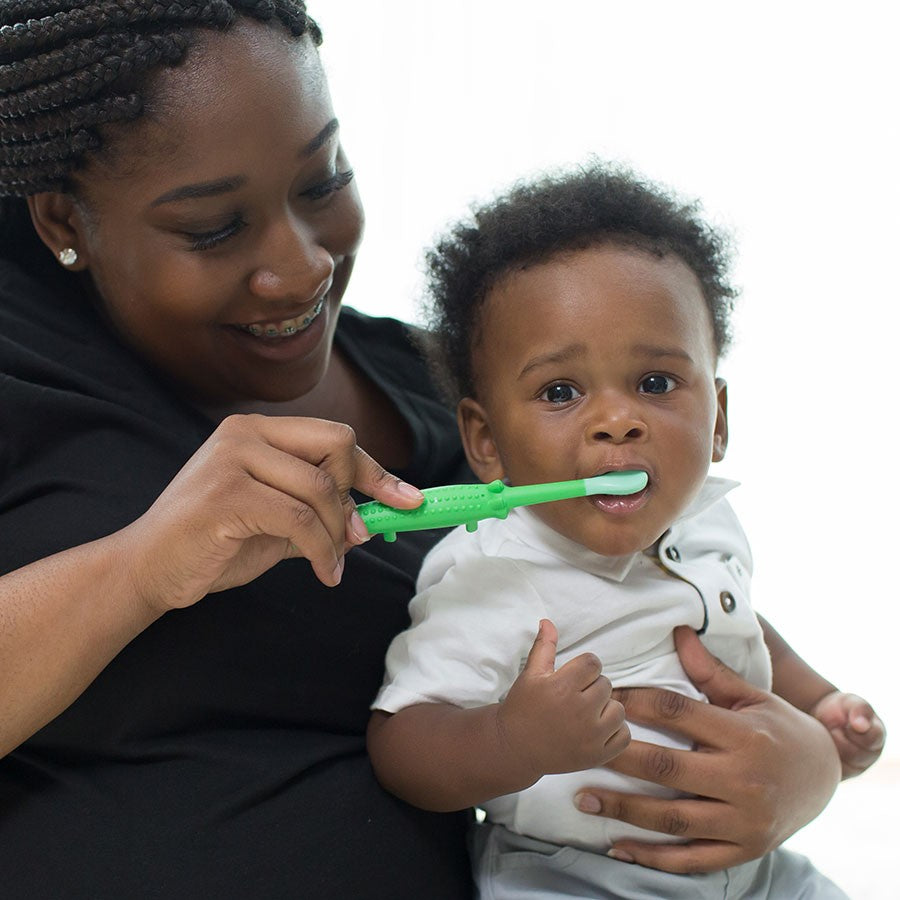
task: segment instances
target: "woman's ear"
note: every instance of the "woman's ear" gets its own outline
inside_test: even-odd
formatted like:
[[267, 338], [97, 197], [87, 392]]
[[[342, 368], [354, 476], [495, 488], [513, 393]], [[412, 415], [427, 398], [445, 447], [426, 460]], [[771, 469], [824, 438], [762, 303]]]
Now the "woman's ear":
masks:
[[504, 470], [495, 445], [485, 409], [472, 397], [465, 397], [459, 403], [457, 409], [457, 420], [465, 452], [470, 466], [481, 481], [486, 483], [504, 477]]
[[86, 269], [88, 264], [86, 242], [83, 237], [84, 229], [82, 215], [71, 194], [56, 192], [46, 192], [27, 197], [28, 206], [35, 229], [43, 242], [68, 270], [77, 271]]
[[712, 462], [719, 462], [724, 458], [728, 440], [727, 405], [727, 385], [724, 379], [716, 377], [717, 413], [713, 439]]

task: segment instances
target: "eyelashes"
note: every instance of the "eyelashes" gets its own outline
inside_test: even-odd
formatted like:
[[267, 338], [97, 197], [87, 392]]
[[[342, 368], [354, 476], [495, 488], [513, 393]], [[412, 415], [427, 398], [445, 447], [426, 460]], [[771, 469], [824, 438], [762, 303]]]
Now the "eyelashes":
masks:
[[190, 244], [190, 251], [200, 251], [210, 249], [234, 236], [246, 227], [246, 222], [238, 215], [224, 227], [213, 231], [197, 233], [185, 232]]
[[[203, 232], [183, 232], [189, 243], [189, 250], [194, 251], [201, 251], [213, 249], [240, 233], [248, 224], [241, 215], [236, 215], [232, 220], [220, 228]], [[315, 202], [324, 200], [349, 185], [354, 177], [353, 169], [348, 169], [336, 173], [325, 181], [310, 188], [298, 195], [307, 200]]]
[[309, 189], [300, 195], [313, 200], [321, 199], [329, 195], [346, 187], [354, 178], [354, 173], [351, 168], [337, 173], [326, 181]]

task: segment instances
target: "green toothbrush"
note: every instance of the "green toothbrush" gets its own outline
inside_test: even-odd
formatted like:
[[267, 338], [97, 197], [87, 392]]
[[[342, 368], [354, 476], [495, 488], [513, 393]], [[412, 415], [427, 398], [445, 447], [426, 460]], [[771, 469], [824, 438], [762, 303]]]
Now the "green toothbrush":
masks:
[[505, 519], [511, 508], [521, 506], [599, 494], [626, 495], [637, 493], [647, 485], [648, 477], [644, 471], [617, 471], [585, 479], [511, 487], [498, 480], [486, 484], [461, 484], [424, 489], [425, 501], [416, 509], [397, 509], [376, 501], [360, 504], [358, 511], [371, 535], [381, 533], [388, 542], [395, 541], [398, 532], [465, 525], [468, 531], [476, 531], [478, 521], [490, 518]]

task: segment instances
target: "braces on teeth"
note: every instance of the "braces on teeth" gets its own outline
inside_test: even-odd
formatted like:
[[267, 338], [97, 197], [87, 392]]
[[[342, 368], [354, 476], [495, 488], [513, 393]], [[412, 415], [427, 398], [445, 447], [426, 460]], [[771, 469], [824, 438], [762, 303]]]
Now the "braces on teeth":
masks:
[[323, 308], [325, 303], [325, 298], [322, 298], [315, 306], [310, 313], [303, 318], [299, 325], [290, 324], [281, 329], [273, 325], [264, 327], [257, 324], [243, 325], [237, 326], [255, 336], [277, 337], [284, 336], [289, 336], [306, 329], [319, 314]]

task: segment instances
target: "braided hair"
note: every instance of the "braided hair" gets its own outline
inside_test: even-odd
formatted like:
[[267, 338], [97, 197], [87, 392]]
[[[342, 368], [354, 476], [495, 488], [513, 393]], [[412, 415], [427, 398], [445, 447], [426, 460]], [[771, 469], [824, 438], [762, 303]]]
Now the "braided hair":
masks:
[[144, 108], [140, 87], [146, 75], [159, 66], [178, 65], [198, 28], [227, 30], [240, 15], [280, 23], [296, 37], [308, 32], [318, 46], [322, 38], [317, 24], [307, 16], [303, 0], [94, 0], [85, 4], [62, 0], [16, 0], [0, 5], [0, 196], [25, 196], [43, 191], [66, 190], [68, 174], [77, 168], [85, 153], [99, 149], [102, 139], [98, 126], [137, 119]]
[[307, 14], [304, 0], [90, 0], [86, 3], [69, 0], [12, 0], [0, 3], [0, 243], [0, 255], [12, 256], [14, 244], [22, 244], [22, 229], [32, 232], [23, 197], [45, 191], [70, 190], [69, 175], [80, 167], [86, 155], [103, 147], [103, 125], [133, 121], [141, 116], [144, 106], [144, 89], [151, 74], [160, 67], [179, 65], [200, 29], [228, 30], [240, 16], [278, 25], [297, 38], [308, 33], [316, 46], [322, 42], [319, 27]]

